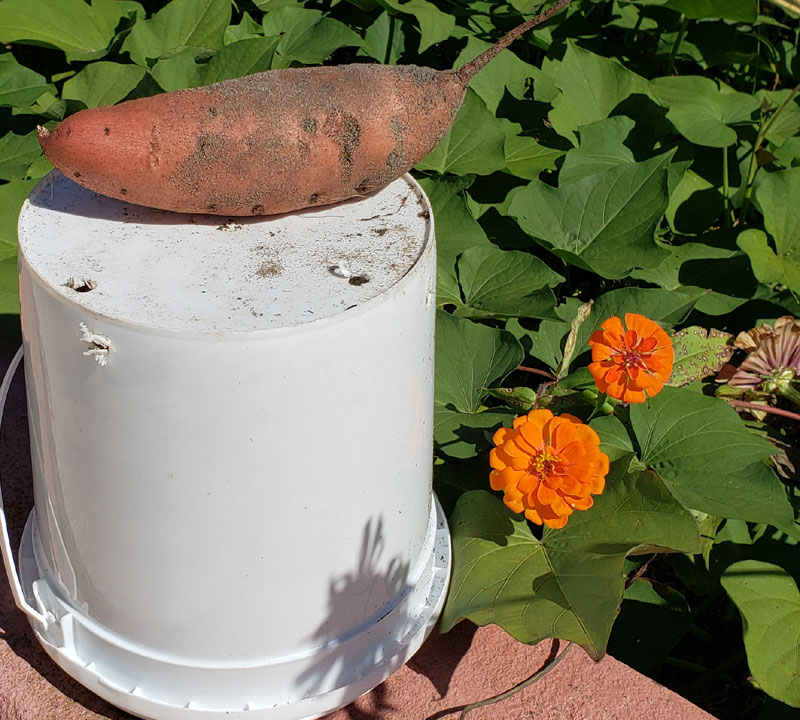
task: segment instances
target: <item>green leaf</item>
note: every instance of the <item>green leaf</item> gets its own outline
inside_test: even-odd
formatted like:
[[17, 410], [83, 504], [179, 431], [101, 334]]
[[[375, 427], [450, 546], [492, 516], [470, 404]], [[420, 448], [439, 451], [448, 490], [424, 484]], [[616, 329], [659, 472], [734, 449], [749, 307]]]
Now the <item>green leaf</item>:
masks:
[[[580, 327], [576, 343], [577, 351], [588, 350], [587, 344], [591, 333], [600, 328], [605, 319], [615, 316], [624, 321], [625, 313], [634, 312], [645, 316], [654, 321], [667, 326], [681, 323], [696, 304], [700, 293], [670, 291], [654, 288], [627, 287], [614, 290], [605, 293], [595, 300], [591, 314]], [[575, 315], [576, 304], [559, 306], [557, 313], [567, 326]]]
[[756, 0], [667, 0], [663, 5], [683, 14], [690, 19], [723, 19], [751, 23], [755, 22], [758, 16], [758, 5]]
[[642, 162], [617, 166], [584, 178], [565, 187], [553, 188], [536, 180], [515, 192], [508, 211], [524, 231], [536, 239], [566, 262], [593, 271], [607, 278], [622, 278], [636, 267], [651, 267], [660, 263], [668, 253], [655, 243], [654, 235], [668, 202], [666, 169], [673, 153], [669, 152]]
[[147, 20], [137, 22], [123, 43], [121, 51], [130, 53], [131, 59], [137, 64], [147, 68], [148, 61], [168, 56], [185, 48], [191, 48], [196, 55], [219, 49], [223, 46], [225, 30], [231, 19], [231, 4], [229, 0], [173, 0]]
[[722, 194], [713, 184], [692, 170], [688, 170], [683, 175], [676, 187], [671, 193], [668, 207], [666, 211], [666, 217], [673, 232], [689, 234], [700, 233], [707, 231], [721, 215], [724, 208]]
[[0, 314], [17, 314], [19, 310], [19, 301], [17, 275], [17, 220], [23, 203], [35, 185], [36, 180], [14, 180], [0, 186]]
[[135, 65], [101, 61], [92, 63], [86, 66], [77, 74], [65, 82], [62, 91], [62, 98], [66, 100], [76, 100], [81, 102], [88, 108], [115, 104], [126, 97], [139, 83], [147, 71]]
[[270, 69], [275, 49], [279, 41], [279, 37], [259, 37], [241, 40], [225, 46], [206, 63], [201, 70], [202, 86], [265, 71]]
[[[476, 92], [485, 103], [488, 109], [495, 113], [506, 91], [513, 97], [523, 100], [530, 80], [533, 67], [523, 61], [515, 54], [506, 48], [494, 58], [470, 81], [470, 88]], [[473, 36], [469, 36], [466, 46], [462, 49], [453, 66], [456, 70], [469, 62], [492, 45]]]
[[555, 299], [551, 289], [565, 279], [553, 271], [542, 261], [529, 253], [517, 251], [505, 251], [491, 246], [466, 249], [459, 257], [457, 264], [458, 277], [463, 297], [463, 305], [456, 310], [458, 315], [543, 318], [552, 315]]
[[624, 100], [634, 94], [651, 96], [648, 80], [625, 68], [618, 61], [600, 56], [581, 48], [571, 40], [567, 44], [567, 50], [554, 78], [553, 83], [560, 92], [552, 102], [553, 108], [549, 115], [553, 128], [562, 136], [574, 139], [573, 133], [580, 127], [605, 118]]
[[588, 510], [575, 512], [562, 530], [545, 529], [541, 540], [536, 540], [523, 516], [512, 513], [498, 498], [482, 490], [467, 492], [460, 498], [450, 522], [453, 544], [453, 572], [450, 590], [441, 621], [444, 632], [464, 617], [481, 626], [496, 623], [521, 642], [533, 643], [552, 636], [578, 643], [595, 659], [601, 658], [623, 593], [623, 567], [626, 554], [641, 545], [655, 545], [687, 552], [699, 551], [699, 535], [694, 518], [670, 494], [653, 473], [627, 473], [625, 460], [612, 465], [604, 493], [594, 498], [594, 506]]
[[505, 167], [505, 155], [504, 150], [505, 136], [494, 115], [475, 92], [469, 89], [466, 94], [464, 102], [456, 117], [450, 130], [432, 151], [416, 166], [416, 170], [429, 170], [441, 173], [451, 173], [459, 175], [472, 174], [487, 175]]
[[769, 245], [767, 236], [762, 230], [750, 229], [743, 232], [737, 237], [737, 244], [750, 258], [753, 273], [760, 282], [769, 285], [779, 284], [787, 286], [796, 292], [800, 291], [800, 266], [793, 260], [777, 255]]
[[597, 433], [600, 438], [600, 449], [609, 456], [609, 461], [613, 462], [634, 452], [632, 442], [629, 433], [621, 421], [616, 416], [602, 416], [593, 419], [589, 424]]
[[622, 165], [635, 162], [632, 151], [624, 143], [636, 123], [626, 116], [615, 116], [579, 128], [580, 146], [567, 152], [559, 174], [559, 185], [563, 186], [603, 171]]
[[68, 61], [96, 59], [105, 55], [114, 35], [115, 30], [121, 19], [129, 15], [144, 12], [138, 3], [124, 0], [96, 0], [90, 5], [82, 0], [60, 0], [56, 3], [46, 0], [1, 0], [0, 5], [0, 43], [24, 43], [54, 47], [64, 51]]
[[295, 62], [307, 65], [316, 65], [321, 63], [339, 48], [348, 46], [359, 47], [363, 44], [361, 37], [345, 25], [337, 20], [325, 16], [321, 11], [299, 7], [280, 7], [266, 14], [263, 21], [264, 35], [269, 36], [281, 36], [275, 51], [274, 68], [288, 68]]
[[[436, 403], [434, 410], [434, 437], [435, 447], [438, 454], [461, 459], [473, 457], [481, 453], [485, 455], [491, 446], [485, 434], [505, 423], [509, 424], [517, 412], [506, 408], [496, 408], [476, 413], [463, 413]], [[487, 456], [485, 482], [488, 483], [489, 468]]]
[[40, 156], [42, 152], [37, 139], [37, 132], [34, 130], [24, 135], [18, 135], [10, 131], [0, 138], [0, 179], [7, 180], [24, 179], [29, 165]]
[[763, 232], [753, 229], [744, 231], [737, 239], [737, 245], [750, 256], [755, 276], [762, 282], [769, 284], [778, 283], [786, 285], [796, 292], [800, 292], [800, 216], [796, 211], [795, 205], [800, 193], [800, 167], [768, 174], [757, 188], [755, 196], [764, 216], [764, 226], [774, 242], [774, 252], [767, 244], [767, 239]]
[[681, 330], [671, 335], [674, 351], [674, 365], [669, 384], [676, 387], [708, 377], [718, 371], [730, 358], [735, 350], [732, 344], [733, 335], [717, 330], [693, 326]]
[[793, 513], [782, 484], [769, 466], [764, 461], [776, 451], [770, 443], [749, 433], [734, 409], [722, 400], [698, 394], [687, 389], [666, 387], [646, 404], [630, 406], [630, 417], [634, 433], [640, 446], [640, 459], [647, 466], [656, 470], [674, 495], [690, 508], [714, 515], [777, 525], [792, 523]]
[[421, 178], [419, 182], [429, 199], [434, 212], [438, 262], [440, 267], [453, 269], [453, 264], [458, 254], [471, 247], [490, 245], [486, 234], [469, 210], [464, 190], [472, 183], [472, 177], [438, 176], [439, 177]]
[[693, 76], [658, 77], [650, 82], [652, 91], [659, 103], [668, 108], [667, 118], [685, 138], [699, 145], [724, 148], [737, 142], [737, 134], [732, 125], [750, 122], [761, 103], [757, 97], [725, 88], [720, 89], [715, 81], [707, 77]]
[[517, 135], [506, 137], [504, 148], [506, 166], [510, 172], [518, 177], [531, 180], [537, 178], [542, 170], [555, 170], [557, 160], [566, 153], [563, 149], [554, 148], [542, 145], [532, 137]]
[[455, 25], [455, 17], [451, 14], [442, 12], [433, 4], [424, 0], [381, 0], [382, 4], [394, 10], [404, 14], [411, 14], [418, 20], [421, 36], [419, 50], [420, 54], [432, 45], [441, 42], [449, 37]]
[[436, 403], [443, 406], [450, 406], [461, 413], [477, 413], [481, 406], [481, 401], [485, 394], [484, 388], [500, 384], [505, 377], [521, 363], [524, 355], [519, 342], [509, 333], [455, 317], [441, 311], [437, 312], [436, 340], [436, 350], [435, 393]]
[[626, 589], [618, 620], [613, 627], [607, 651], [613, 656], [642, 673], [654, 673], [688, 630], [692, 622], [691, 610], [684, 596], [672, 587], [659, 586], [658, 592], [647, 579], [637, 579]]
[[766, 129], [765, 138], [779, 148], [800, 132], [800, 106], [796, 97], [783, 107], [793, 90], [787, 89], [772, 92], [763, 90], [757, 93], [757, 97], [761, 100], [766, 100], [776, 113], [781, 107], [780, 114], [769, 125]]
[[[384, 11], [377, 18], [374, 23], [367, 28], [364, 35], [362, 47], [358, 54], [374, 58], [382, 63], [396, 65], [405, 48], [405, 33], [402, 24]], [[387, 59], [387, 47], [391, 37], [391, 45]]]
[[755, 560], [744, 560], [730, 565], [722, 574], [721, 583], [741, 614], [744, 627], [744, 641], [750, 669], [759, 687], [774, 698], [795, 708], [800, 707], [800, 593], [793, 577], [779, 566]]
[[168, 91], [197, 87], [203, 84], [202, 79], [203, 66], [199, 65], [195, 62], [196, 50], [192, 48], [187, 48], [171, 55], [158, 60], [149, 71], [151, 75], [163, 90]]
[[45, 93], [53, 90], [53, 86], [48, 83], [42, 75], [18, 63], [11, 53], [5, 53], [0, 56], [0, 106], [7, 107], [25, 108], [33, 104], [41, 96]]
[[246, 10], [242, 15], [241, 21], [235, 25], [229, 25], [226, 29], [224, 35], [224, 41], [225, 45], [232, 44], [241, 40], [264, 36], [262, 26], [253, 19]]

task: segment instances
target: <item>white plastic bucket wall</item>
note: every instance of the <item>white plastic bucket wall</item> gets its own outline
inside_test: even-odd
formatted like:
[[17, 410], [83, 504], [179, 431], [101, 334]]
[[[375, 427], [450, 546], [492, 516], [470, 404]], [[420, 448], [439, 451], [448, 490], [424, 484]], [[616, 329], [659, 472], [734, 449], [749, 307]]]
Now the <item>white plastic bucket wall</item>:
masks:
[[449, 540], [431, 489], [432, 408], [435, 253], [430, 209], [419, 187], [409, 177], [362, 201], [292, 216], [241, 221], [157, 212], [101, 198], [54, 172], [35, 189], [20, 218], [20, 286], [36, 507], [22, 547], [23, 586], [51, 621], [32, 624], [54, 660], [101, 695], [132, 712], [148, 718], [313, 718], [345, 704], [380, 682], [417, 650], [439, 613], [449, 570]]

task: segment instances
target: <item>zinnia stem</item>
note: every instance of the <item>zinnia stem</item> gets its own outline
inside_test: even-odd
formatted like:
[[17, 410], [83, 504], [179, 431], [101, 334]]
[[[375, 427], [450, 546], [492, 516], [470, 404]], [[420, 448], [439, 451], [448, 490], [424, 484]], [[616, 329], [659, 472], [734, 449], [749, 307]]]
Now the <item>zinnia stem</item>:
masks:
[[469, 712], [476, 709], [500, 702], [514, 695], [540, 679], [555, 668], [573, 647], [574, 643], [570, 642], [564, 650], [553, 658], [550, 662], [527, 678], [510, 689], [493, 697], [464, 706], [458, 720], [464, 720]]
[[765, 413], [777, 415], [782, 417], [786, 417], [800, 422], [800, 414], [778, 408], [745, 401], [731, 399], [727, 401], [734, 406], [749, 409], [758, 410]]

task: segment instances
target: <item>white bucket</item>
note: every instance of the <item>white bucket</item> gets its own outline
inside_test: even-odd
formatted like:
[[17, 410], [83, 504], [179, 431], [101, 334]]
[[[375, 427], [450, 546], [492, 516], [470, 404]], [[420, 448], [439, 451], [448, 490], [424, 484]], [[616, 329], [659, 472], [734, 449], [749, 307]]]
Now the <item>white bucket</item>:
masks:
[[246, 219], [178, 215], [129, 205], [91, 193], [54, 172], [36, 187], [20, 215], [20, 285], [35, 502], [22, 542], [18, 582], [2, 527], [7, 569], [18, 604], [28, 613], [37, 637], [55, 662], [97, 694], [131, 713], [155, 720], [190, 718], [240, 720], [319, 718], [373, 688], [408, 659], [429, 633], [441, 609], [449, 575], [450, 545], [445, 521], [431, 490], [435, 250], [429, 202], [410, 176], [359, 201], [288, 216]]

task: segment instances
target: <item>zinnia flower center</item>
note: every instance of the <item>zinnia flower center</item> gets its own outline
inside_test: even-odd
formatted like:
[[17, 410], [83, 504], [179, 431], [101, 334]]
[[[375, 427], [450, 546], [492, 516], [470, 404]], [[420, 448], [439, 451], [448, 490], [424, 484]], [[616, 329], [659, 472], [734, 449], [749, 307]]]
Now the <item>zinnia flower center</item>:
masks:
[[561, 470], [559, 458], [553, 449], [548, 446], [545, 450], [542, 450], [533, 455], [529, 464], [529, 470], [530, 474], [537, 476], [540, 481], [554, 474], [559, 474]]

